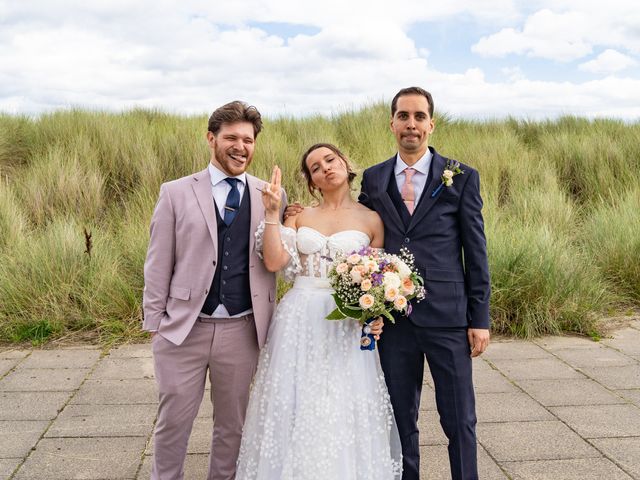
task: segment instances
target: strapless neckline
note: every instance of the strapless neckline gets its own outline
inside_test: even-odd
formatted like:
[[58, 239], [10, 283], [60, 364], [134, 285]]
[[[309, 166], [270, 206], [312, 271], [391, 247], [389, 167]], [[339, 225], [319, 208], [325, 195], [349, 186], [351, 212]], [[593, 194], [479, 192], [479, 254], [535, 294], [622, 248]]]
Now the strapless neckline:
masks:
[[298, 231], [305, 229], [315, 233], [324, 238], [331, 238], [338, 235], [348, 233], [357, 233], [367, 237], [367, 239], [371, 240], [371, 237], [367, 233], [360, 230], [354, 229], [348, 229], [336, 232], [330, 235], [326, 235], [319, 231], [311, 227], [305, 226], [298, 227]]

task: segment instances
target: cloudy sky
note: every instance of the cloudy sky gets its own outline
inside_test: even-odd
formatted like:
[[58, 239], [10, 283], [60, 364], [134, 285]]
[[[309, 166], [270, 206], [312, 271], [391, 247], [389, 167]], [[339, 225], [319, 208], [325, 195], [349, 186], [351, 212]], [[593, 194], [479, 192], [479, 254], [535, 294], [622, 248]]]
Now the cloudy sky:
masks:
[[433, 93], [437, 109], [457, 118], [499, 118], [509, 115], [526, 118], [541, 118], [569, 114], [640, 120], [640, 10], [635, 0], [497, 0], [401, 1], [353, 0], [152, 0], [0, 0], [0, 111], [31, 114], [69, 107], [116, 110], [147, 106], [177, 113], [205, 113], [227, 101], [244, 98], [269, 116], [331, 114], [381, 100], [388, 101], [400, 87], [419, 84]]

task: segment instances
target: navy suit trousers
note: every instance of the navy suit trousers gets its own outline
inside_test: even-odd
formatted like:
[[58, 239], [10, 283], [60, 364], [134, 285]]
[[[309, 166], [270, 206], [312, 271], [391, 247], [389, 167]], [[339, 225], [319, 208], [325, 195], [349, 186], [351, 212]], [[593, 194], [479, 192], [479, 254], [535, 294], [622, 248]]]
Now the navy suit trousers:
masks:
[[442, 428], [449, 441], [448, 450], [453, 480], [474, 480], [478, 478], [477, 469], [475, 399], [472, 380], [472, 365], [466, 327], [441, 328], [435, 327], [417, 327], [408, 318], [400, 317], [395, 325], [386, 323], [384, 331], [378, 344], [381, 362], [392, 403], [403, 447], [403, 480], [419, 480], [420, 457], [419, 452], [419, 433], [417, 423], [423, 380], [424, 360], [426, 356], [435, 387], [437, 408]]

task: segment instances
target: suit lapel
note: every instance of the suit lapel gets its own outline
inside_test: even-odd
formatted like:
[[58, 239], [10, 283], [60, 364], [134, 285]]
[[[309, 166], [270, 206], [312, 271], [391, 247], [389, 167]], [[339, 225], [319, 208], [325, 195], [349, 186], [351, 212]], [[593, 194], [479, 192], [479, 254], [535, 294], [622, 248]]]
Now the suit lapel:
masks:
[[248, 174], [246, 175], [247, 183], [247, 189], [244, 193], [246, 196], [248, 193], [250, 199], [251, 209], [250, 238], [249, 251], [253, 252], [255, 241], [255, 237], [254, 232], [257, 230], [259, 222], [264, 218], [264, 208], [261, 197], [256, 190], [261, 190], [263, 182], [255, 177]]
[[415, 228], [424, 217], [435, 204], [442, 192], [441, 191], [434, 197], [431, 195], [441, 182], [441, 175], [445, 166], [445, 159], [432, 149], [433, 155], [430, 170], [430, 175], [431, 179], [430, 183], [426, 185], [418, 204], [412, 216], [407, 230], [408, 232]]
[[378, 196], [380, 199], [387, 218], [390, 218], [402, 232], [406, 228], [396, 207], [388, 193], [388, 186], [390, 181], [395, 181], [394, 172], [394, 168], [396, 157], [394, 156], [381, 165], [379, 178], [376, 184], [376, 188], [378, 189]]
[[194, 180], [192, 186], [198, 203], [206, 222], [210, 235], [212, 239], [215, 253], [217, 252], [218, 244], [217, 225], [211, 181], [211, 179], [208, 168], [192, 176]]

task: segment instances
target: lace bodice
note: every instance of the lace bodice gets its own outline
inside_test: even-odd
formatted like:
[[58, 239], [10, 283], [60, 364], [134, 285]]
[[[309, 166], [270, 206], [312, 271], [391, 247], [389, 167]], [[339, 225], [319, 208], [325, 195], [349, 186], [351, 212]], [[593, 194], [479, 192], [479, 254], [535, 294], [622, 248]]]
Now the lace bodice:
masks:
[[[338, 252], [352, 252], [370, 244], [370, 237], [365, 233], [358, 230], [344, 230], [327, 236], [310, 227], [302, 226], [297, 231], [288, 227], [281, 226], [280, 230], [283, 245], [291, 257], [291, 260], [284, 270], [286, 280], [292, 280], [298, 275], [325, 278], [333, 259]], [[260, 224], [256, 233], [256, 248], [260, 256], [262, 251], [262, 237], [264, 233], [264, 224]]]
[[347, 230], [335, 233], [329, 236], [327, 236], [312, 228], [303, 226], [298, 229], [296, 239], [296, 245], [300, 257], [301, 269], [300, 275], [325, 278], [332, 262], [338, 252], [350, 252], [354, 250], [358, 250], [364, 246], [368, 246], [370, 242], [369, 236], [362, 231], [354, 230]]

